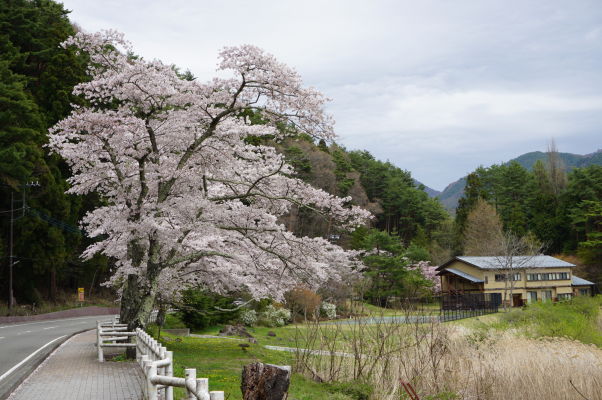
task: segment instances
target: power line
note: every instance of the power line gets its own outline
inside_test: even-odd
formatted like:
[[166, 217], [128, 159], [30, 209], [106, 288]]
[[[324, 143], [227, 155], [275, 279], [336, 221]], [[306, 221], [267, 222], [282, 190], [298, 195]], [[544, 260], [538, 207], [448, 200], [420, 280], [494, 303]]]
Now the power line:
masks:
[[58, 228], [66, 232], [83, 236], [87, 236], [86, 232], [75, 226], [53, 217], [38, 210], [31, 208], [27, 207], [27, 213], [37, 217], [41, 219], [49, 224]]

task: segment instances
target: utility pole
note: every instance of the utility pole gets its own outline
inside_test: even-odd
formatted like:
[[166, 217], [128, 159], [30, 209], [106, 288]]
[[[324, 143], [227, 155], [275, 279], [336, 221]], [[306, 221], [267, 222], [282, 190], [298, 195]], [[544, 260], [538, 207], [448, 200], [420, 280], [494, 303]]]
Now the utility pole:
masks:
[[[13, 239], [14, 227], [14, 210], [14, 193], [11, 189], [10, 219], [10, 228], [9, 251], [9, 296], [8, 307], [11, 311], [15, 305], [14, 299], [13, 280], [13, 266], [19, 262], [14, 263], [13, 245], [14, 237]], [[21, 185], [23, 187], [22, 198], [22, 214], [21, 218], [25, 216], [26, 206], [26, 202], [25, 191], [27, 187], [31, 187], [40, 186], [38, 181], [32, 182]]]
[[9, 309], [10, 311], [14, 307], [13, 284], [13, 230], [14, 212], [13, 208], [14, 200], [14, 195], [11, 189], [11, 195], [10, 218], [10, 227], [9, 252], [10, 250], [9, 261]]

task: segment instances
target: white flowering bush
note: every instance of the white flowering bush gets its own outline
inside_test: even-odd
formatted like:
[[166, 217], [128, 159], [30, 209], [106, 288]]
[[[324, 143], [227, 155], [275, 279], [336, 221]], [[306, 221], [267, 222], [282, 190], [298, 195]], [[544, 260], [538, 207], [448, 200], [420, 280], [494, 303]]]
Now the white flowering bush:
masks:
[[258, 315], [256, 311], [252, 309], [246, 309], [241, 312], [239, 318], [242, 323], [247, 326], [252, 326], [256, 324], [258, 320]]
[[321, 313], [321, 315], [329, 319], [333, 319], [337, 317], [336, 310], [336, 305], [328, 302], [322, 302], [320, 309]]
[[283, 308], [277, 308], [272, 305], [268, 305], [264, 311], [260, 315], [260, 322], [264, 325], [271, 327], [278, 327], [286, 325], [291, 319], [291, 314], [290, 310]]

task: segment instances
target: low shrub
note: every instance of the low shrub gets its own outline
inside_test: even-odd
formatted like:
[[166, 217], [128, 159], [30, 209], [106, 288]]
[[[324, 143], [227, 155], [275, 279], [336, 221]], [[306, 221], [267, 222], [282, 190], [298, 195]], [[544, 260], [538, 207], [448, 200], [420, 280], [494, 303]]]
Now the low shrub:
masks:
[[277, 308], [272, 305], [268, 305], [263, 312], [259, 313], [259, 320], [258, 322], [262, 325], [269, 327], [280, 327], [286, 325], [290, 321], [291, 317], [291, 313], [288, 309], [282, 308]]
[[301, 287], [297, 287], [285, 293], [285, 305], [291, 310], [294, 320], [297, 321], [311, 319], [315, 319], [318, 315], [322, 300], [321, 296], [309, 289]]
[[245, 325], [248, 326], [252, 326], [256, 324], [258, 320], [258, 315], [256, 311], [252, 309], [245, 309], [240, 313], [239, 318], [240, 322]]
[[178, 312], [173, 314], [166, 314], [164, 323], [162, 328], [165, 329], [182, 329], [187, 327], [185, 323], [182, 321], [181, 316]]
[[337, 317], [336, 306], [335, 304], [330, 303], [326, 302], [322, 302], [321, 306], [320, 307], [320, 315], [323, 317], [330, 319], [334, 319]]
[[183, 322], [192, 330], [201, 330], [214, 325], [227, 323], [238, 318], [239, 310], [231, 311], [223, 311], [223, 309], [231, 309], [235, 308], [233, 302], [235, 299], [223, 296], [198, 289], [188, 289], [183, 292], [181, 302], [176, 306]]

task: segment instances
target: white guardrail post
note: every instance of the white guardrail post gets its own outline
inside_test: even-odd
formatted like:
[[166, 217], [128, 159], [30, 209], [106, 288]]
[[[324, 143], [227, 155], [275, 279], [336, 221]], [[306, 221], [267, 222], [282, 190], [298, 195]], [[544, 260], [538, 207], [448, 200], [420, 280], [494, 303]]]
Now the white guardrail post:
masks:
[[[196, 369], [185, 369], [185, 378], [173, 377], [173, 352], [168, 350], [142, 329], [138, 328], [133, 332], [127, 332], [127, 325], [120, 323], [116, 318], [109, 322], [104, 322], [97, 321], [97, 346], [99, 363], [104, 361], [104, 354], [103, 347], [136, 347], [136, 359], [145, 375], [146, 383], [144, 390], [146, 400], [159, 400], [159, 391], [163, 391], [162, 400], [173, 400], [173, 387], [181, 387], [187, 390], [187, 400], [224, 400], [224, 391], [209, 391], [209, 382], [207, 378], [196, 378]], [[135, 337], [135, 343], [123, 343], [130, 337]]]
[[157, 375], [157, 367], [153, 361], [147, 360], [143, 368], [147, 377], [147, 390], [148, 400], [158, 400], [158, 392], [157, 385], [152, 382], [149, 378], [153, 377]]
[[223, 391], [211, 391], [210, 393], [209, 391], [210, 400], [225, 400], [225, 396]]
[[186, 400], [196, 400], [197, 398], [195, 394], [196, 394], [196, 382], [196, 369], [185, 369], [185, 387], [187, 392], [187, 396]]
[[[166, 351], [166, 359], [170, 361], [169, 362], [166, 368], [166, 370], [165, 375], [169, 377], [173, 377], [173, 352], [171, 351]], [[173, 386], [168, 386], [166, 387], [165, 396], [166, 400], [173, 400]]]
[[100, 362], [104, 362], [104, 356], [102, 348], [101, 329], [101, 325], [100, 321], [97, 320], [97, 345], [98, 361]]

